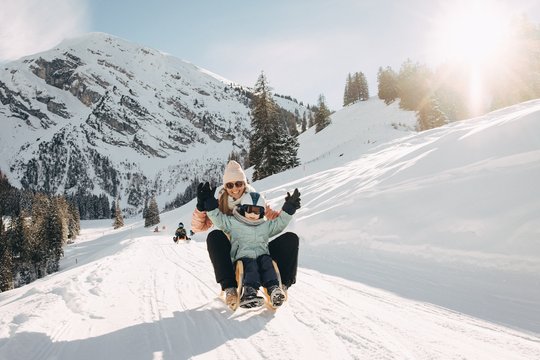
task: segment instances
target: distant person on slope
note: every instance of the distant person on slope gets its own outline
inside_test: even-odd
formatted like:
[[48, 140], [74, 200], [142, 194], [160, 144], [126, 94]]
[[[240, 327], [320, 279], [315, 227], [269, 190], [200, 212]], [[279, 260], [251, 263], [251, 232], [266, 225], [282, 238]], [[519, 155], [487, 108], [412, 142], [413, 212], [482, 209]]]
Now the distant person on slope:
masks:
[[175, 235], [173, 238], [174, 242], [176, 243], [180, 240], [189, 240], [189, 238], [187, 236], [186, 231], [182, 222], [181, 221], [178, 225], [178, 227], [176, 230]]
[[[235, 277], [235, 270], [230, 256], [231, 244], [226, 233], [220, 230], [212, 230], [207, 237], [207, 247], [214, 270], [216, 280], [225, 292], [227, 306], [238, 303], [237, 284]], [[273, 260], [277, 263], [285, 290], [296, 282], [299, 241], [298, 236], [291, 232], [285, 232], [268, 243], [269, 252]], [[223, 176], [223, 187], [217, 190], [218, 210], [225, 215], [231, 215], [235, 206], [239, 204], [245, 192], [254, 192], [253, 187], [248, 184], [246, 176], [240, 165], [232, 159], [226, 166]], [[192, 217], [191, 228], [195, 233], [205, 231], [211, 228], [213, 224], [204, 210], [204, 204], [198, 201]], [[268, 220], [276, 218], [279, 213], [266, 206], [265, 215]], [[203, 190], [204, 184], [200, 183], [197, 190], [198, 196]]]
[[266, 202], [262, 195], [256, 192], [245, 193], [233, 210], [233, 216], [229, 216], [220, 212], [218, 208], [218, 202], [214, 195], [216, 188], [211, 188], [207, 182], [198, 194], [197, 201], [203, 204], [208, 216], [212, 220], [216, 227], [230, 234], [231, 246], [230, 256], [233, 262], [242, 261], [244, 270], [243, 287], [243, 294], [240, 300], [240, 307], [249, 308], [260, 306], [264, 304], [263, 298], [256, 295], [261, 284], [265, 287], [272, 307], [276, 308], [282, 305], [285, 298], [284, 291], [280, 288], [277, 274], [274, 268], [268, 247], [269, 238], [278, 234], [283, 231], [300, 205], [300, 194], [296, 188], [293, 195], [287, 194], [282, 210], [278, 216], [272, 220], [268, 220], [264, 217]]

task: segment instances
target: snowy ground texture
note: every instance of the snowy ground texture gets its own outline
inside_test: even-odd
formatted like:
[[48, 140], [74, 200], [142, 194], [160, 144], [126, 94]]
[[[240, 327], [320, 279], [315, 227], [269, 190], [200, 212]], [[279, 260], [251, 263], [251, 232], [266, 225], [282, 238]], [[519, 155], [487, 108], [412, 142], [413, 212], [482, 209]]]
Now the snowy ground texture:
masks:
[[0, 294], [0, 360], [196, 359], [540, 359], [540, 129], [540, 101], [532, 101], [477, 118], [419, 134], [402, 133], [406, 136], [389, 142], [380, 135], [370, 145], [356, 142], [352, 130], [340, 136], [339, 129], [355, 129], [355, 124], [369, 117], [369, 108], [379, 106], [372, 100], [335, 113], [332, 126], [317, 134], [307, 132], [300, 137], [302, 166], [257, 182], [253, 185], [265, 194], [275, 208], [281, 207], [286, 191], [299, 187], [303, 205], [287, 229], [300, 235], [300, 267], [296, 284], [289, 290], [289, 301], [275, 313], [265, 308], [230, 312], [218, 298], [219, 288], [214, 279], [205, 244], [205, 233], [197, 234], [191, 242], [174, 244], [171, 237], [179, 220], [189, 224], [194, 203], [161, 215], [160, 233], [145, 229], [142, 221], [128, 220], [125, 228], [112, 230], [111, 221], [83, 221], [83, 231], [76, 243], [68, 247], [59, 272], [21, 288]]

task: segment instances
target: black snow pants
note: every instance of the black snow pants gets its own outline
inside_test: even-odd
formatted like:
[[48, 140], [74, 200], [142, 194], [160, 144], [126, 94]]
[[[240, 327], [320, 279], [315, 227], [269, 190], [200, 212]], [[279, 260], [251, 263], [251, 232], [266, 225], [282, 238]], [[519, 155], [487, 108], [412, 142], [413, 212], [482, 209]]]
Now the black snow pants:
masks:
[[[230, 256], [231, 245], [229, 240], [225, 234], [220, 230], [213, 230], [208, 234], [207, 241], [207, 247], [212, 264], [213, 264], [216, 282], [220, 283], [223, 290], [230, 287], [237, 287], [234, 268]], [[294, 233], [290, 232], [286, 232], [277, 237], [269, 243], [269, 249], [272, 259], [277, 263], [280, 273], [282, 282], [285, 286], [289, 287], [296, 282], [296, 277], [298, 262], [299, 240], [298, 236]]]

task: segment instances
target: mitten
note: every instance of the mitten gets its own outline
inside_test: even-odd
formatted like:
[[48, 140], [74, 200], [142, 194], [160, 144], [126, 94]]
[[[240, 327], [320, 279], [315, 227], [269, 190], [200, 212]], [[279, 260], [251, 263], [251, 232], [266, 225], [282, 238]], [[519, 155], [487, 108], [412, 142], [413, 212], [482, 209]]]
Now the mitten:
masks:
[[205, 211], [211, 211], [217, 208], [218, 206], [218, 202], [215, 196], [216, 187], [211, 187], [209, 183], [207, 182], [206, 182], [203, 187], [204, 198], [204, 202], [203, 204]]
[[[215, 209], [217, 206], [217, 201], [214, 197], [215, 192], [216, 188], [212, 188], [208, 182], [200, 183], [197, 188], [197, 204], [196, 206], [199, 211], [209, 211]], [[215, 201], [216, 205], [213, 205]]]
[[196, 208], [200, 211], [204, 211], [204, 203], [205, 199], [204, 196], [206, 195], [204, 191], [203, 190], [204, 185], [202, 182], [198, 185], [197, 190], [197, 201]]
[[286, 195], [284, 206], [283, 204], [282, 210], [289, 214], [289, 215], [293, 215], [296, 211], [298, 209], [301, 207], [300, 200], [300, 193], [296, 187], [292, 195], [288, 192], [287, 193], [287, 197]]

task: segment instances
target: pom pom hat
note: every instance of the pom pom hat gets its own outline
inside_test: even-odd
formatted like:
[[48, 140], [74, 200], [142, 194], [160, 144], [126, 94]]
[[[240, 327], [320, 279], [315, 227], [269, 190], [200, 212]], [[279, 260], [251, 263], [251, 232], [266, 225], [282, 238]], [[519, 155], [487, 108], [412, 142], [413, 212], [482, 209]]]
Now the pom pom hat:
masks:
[[239, 163], [233, 160], [232, 160], [230, 161], [229, 161], [225, 168], [225, 170], [223, 176], [223, 184], [229, 183], [231, 182], [242, 181], [247, 184], [247, 180], [246, 176]]

